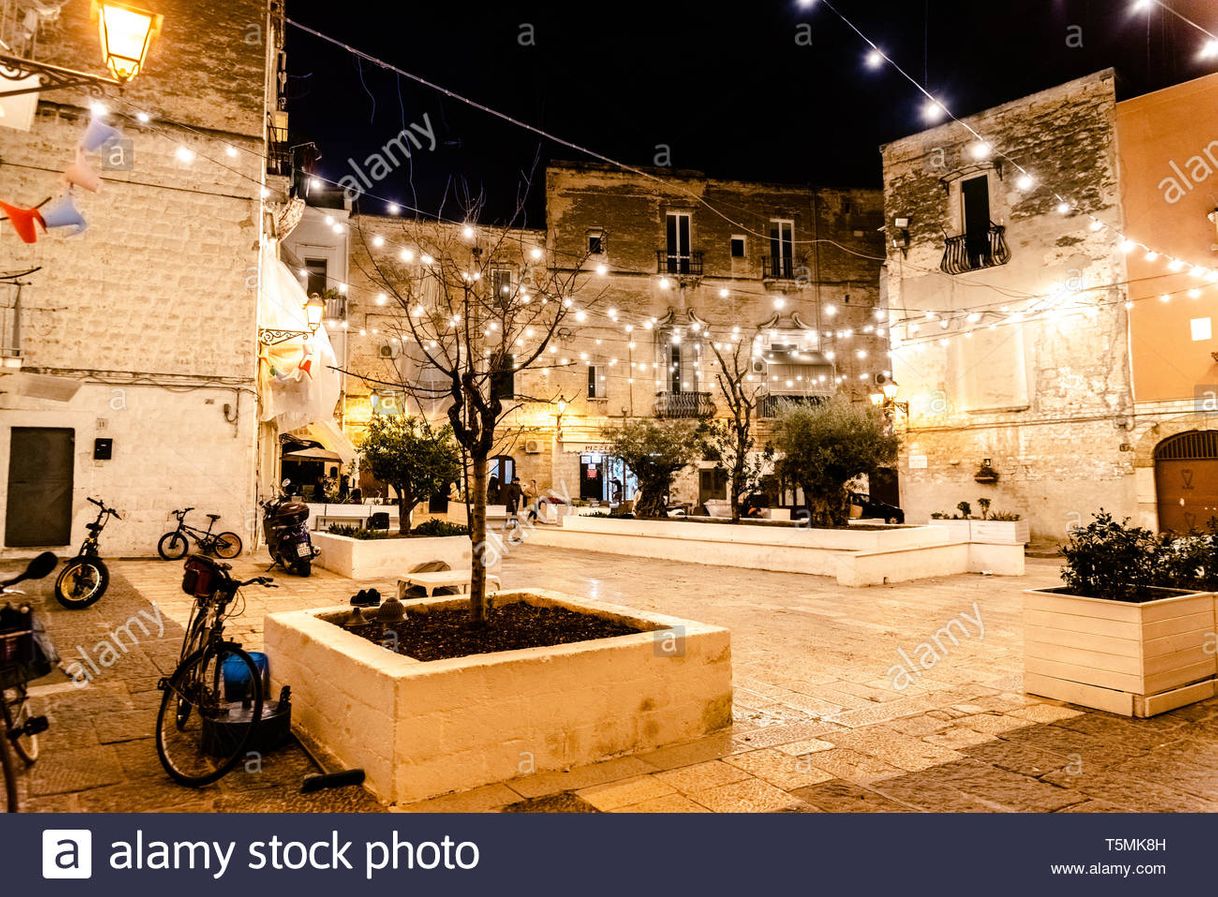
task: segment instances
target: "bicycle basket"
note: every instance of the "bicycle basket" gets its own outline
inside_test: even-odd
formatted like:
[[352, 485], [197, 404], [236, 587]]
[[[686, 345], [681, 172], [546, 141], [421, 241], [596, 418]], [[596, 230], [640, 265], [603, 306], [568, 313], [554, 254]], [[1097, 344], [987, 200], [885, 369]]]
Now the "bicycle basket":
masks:
[[46, 675], [51, 669], [46, 657], [36, 643], [32, 613], [26, 608], [19, 609], [8, 606], [0, 609], [0, 688], [8, 688]]
[[185, 563], [182, 588], [185, 593], [196, 598], [208, 598], [223, 584], [229, 579], [225, 570], [218, 564], [209, 558], [199, 555], [192, 555]]

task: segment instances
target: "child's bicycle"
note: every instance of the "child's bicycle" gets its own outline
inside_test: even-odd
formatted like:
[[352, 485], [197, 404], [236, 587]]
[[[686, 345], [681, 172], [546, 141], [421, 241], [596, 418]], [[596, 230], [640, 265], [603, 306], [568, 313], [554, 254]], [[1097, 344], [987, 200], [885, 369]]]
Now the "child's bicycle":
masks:
[[[27, 682], [50, 672], [53, 657], [47, 655], [38, 643], [32, 611], [27, 604], [16, 608], [7, 604], [0, 608], [0, 772], [4, 781], [2, 810], [11, 813], [18, 812], [18, 759], [26, 766], [32, 766], [39, 757], [38, 735], [47, 729], [46, 716], [33, 716], [30, 711], [27, 690]], [[39, 579], [48, 576], [59, 563], [54, 554], [47, 552], [35, 558], [22, 574], [0, 583], [0, 595], [21, 594], [21, 590], [10, 588], [23, 580]]]
[[191, 538], [197, 543], [199, 551], [208, 555], [214, 555], [224, 559], [233, 559], [241, 554], [243, 547], [242, 540], [235, 532], [227, 531], [213, 534], [212, 530], [220, 515], [208, 514], [209, 525], [206, 530], [186, 524], [185, 517], [193, 508], [172, 511], [172, 516], [176, 517], [178, 525], [176, 529], [164, 534], [158, 542], [157, 550], [162, 558], [169, 561], [180, 560], [186, 556], [189, 550]]
[[265, 696], [262, 672], [239, 644], [223, 639], [224, 620], [232, 614], [231, 606], [243, 586], [254, 585], [276, 588], [271, 577], [259, 576], [242, 582], [232, 579], [229, 565], [196, 554], [186, 560], [182, 589], [195, 599], [176, 671], [157, 685], [164, 692], [156, 724], [156, 747], [163, 767], [176, 782], [196, 788], [215, 782], [229, 772], [243, 756], [262, 717]]

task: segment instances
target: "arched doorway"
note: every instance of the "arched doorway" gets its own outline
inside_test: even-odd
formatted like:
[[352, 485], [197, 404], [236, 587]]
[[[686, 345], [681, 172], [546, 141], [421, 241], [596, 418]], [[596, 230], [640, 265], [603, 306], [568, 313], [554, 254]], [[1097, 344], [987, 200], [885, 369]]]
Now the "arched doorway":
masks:
[[1160, 531], [1187, 532], [1194, 529], [1204, 529], [1212, 517], [1218, 516], [1218, 431], [1186, 431], [1165, 439], [1156, 446], [1154, 452], [1156, 493], [1159, 527]]

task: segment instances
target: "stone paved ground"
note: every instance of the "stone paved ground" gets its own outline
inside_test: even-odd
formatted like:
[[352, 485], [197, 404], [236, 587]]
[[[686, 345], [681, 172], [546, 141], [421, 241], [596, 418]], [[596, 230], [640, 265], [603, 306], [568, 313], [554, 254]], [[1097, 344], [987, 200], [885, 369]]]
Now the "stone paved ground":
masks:
[[[1021, 694], [1020, 590], [1056, 582], [1056, 563], [1034, 560], [1023, 579], [958, 576], [881, 588], [849, 590], [823, 578], [686, 564], [523, 546], [505, 562], [504, 585], [510, 588], [532, 584], [728, 626], [733, 634], [736, 704], [733, 728], [697, 742], [562, 772], [537, 774], [404, 808], [413, 811], [685, 812], [734, 811], [837, 812], [982, 811], [1011, 812], [1218, 811], [1218, 700], [1195, 705], [1149, 720], [1130, 720]], [[62, 690], [42, 697], [55, 720], [31, 783], [31, 809], [370, 810], [378, 807], [355, 788], [302, 798], [295, 786], [311, 765], [299, 748], [273, 756], [259, 775], [235, 775], [200, 793], [177, 788], [160, 772], [151, 743], [157, 666], [176, 658], [178, 634], [167, 631], [165, 641], [143, 646], [86, 691]], [[178, 588], [180, 565], [135, 560], [115, 564], [117, 584], [95, 612], [52, 612], [52, 628], [64, 653], [139, 609], [140, 597], [158, 602], [170, 618], [183, 623], [190, 606]], [[279, 575], [279, 591], [247, 590], [247, 609], [230, 627], [250, 648], [261, 646], [261, 618], [267, 612], [342, 603], [359, 586], [393, 587], [388, 581], [358, 584], [321, 570], [307, 581]], [[984, 623], [984, 638], [976, 626], [923, 676], [901, 680], [891, 669], [942, 626], [963, 613]], [[249, 577], [264, 568], [245, 558], [235, 571]]]

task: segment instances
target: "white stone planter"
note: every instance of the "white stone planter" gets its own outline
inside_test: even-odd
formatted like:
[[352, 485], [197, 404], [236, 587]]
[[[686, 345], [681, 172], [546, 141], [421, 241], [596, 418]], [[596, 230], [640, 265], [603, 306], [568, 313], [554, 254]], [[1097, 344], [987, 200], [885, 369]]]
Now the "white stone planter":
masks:
[[[367, 787], [385, 802], [404, 803], [506, 780], [535, 771], [552, 771], [693, 739], [730, 725], [732, 700], [730, 634], [723, 628], [539, 590], [497, 594], [496, 603], [526, 600], [624, 621], [648, 632], [579, 643], [423, 662], [390, 652], [327, 621], [346, 619], [346, 608], [272, 614], [265, 620], [265, 644], [273, 660], [274, 688], [291, 683], [296, 734], [337, 758], [343, 765], [365, 769]], [[464, 607], [464, 601], [440, 597], [411, 604], [441, 608]]]
[[396, 577], [430, 561], [443, 561], [455, 570], [468, 570], [472, 562], [472, 545], [468, 536], [394, 538], [369, 540], [361, 540], [329, 533], [312, 533], [312, 542], [321, 551], [315, 563], [325, 569], [353, 579], [362, 580]]
[[1166, 597], [1139, 604], [1074, 596], [1051, 590], [1029, 590], [1024, 596], [1025, 651], [1025, 688], [1027, 692], [1127, 716], [1147, 717], [1215, 696], [1218, 665], [1210, 643], [1215, 629], [1215, 596], [1211, 593], [1188, 593], [1164, 589]]
[[1015, 521], [930, 519], [929, 525], [947, 529], [954, 539], [984, 544], [1025, 545], [1030, 541], [1029, 523], [1024, 520]]

